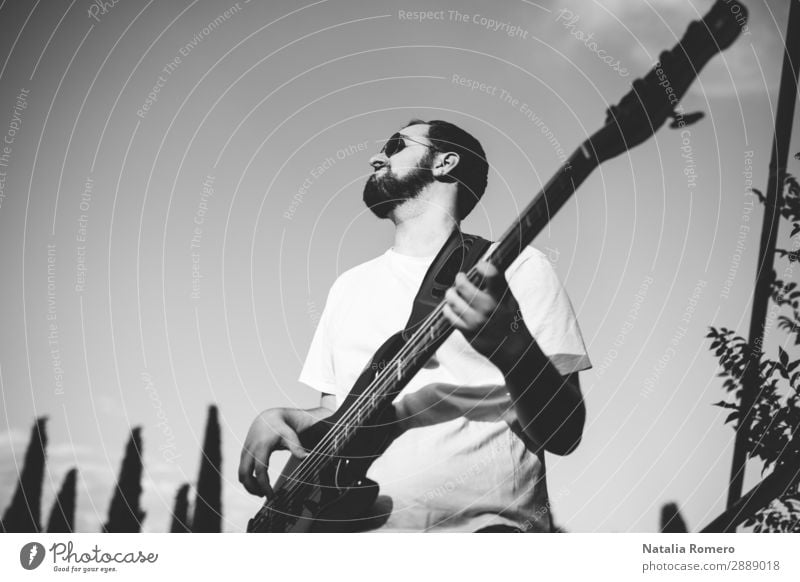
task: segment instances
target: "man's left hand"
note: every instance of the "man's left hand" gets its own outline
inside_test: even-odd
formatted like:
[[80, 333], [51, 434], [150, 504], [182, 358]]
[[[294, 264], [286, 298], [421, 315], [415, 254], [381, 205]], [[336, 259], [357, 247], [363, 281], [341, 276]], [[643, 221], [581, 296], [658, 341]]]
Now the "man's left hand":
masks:
[[464, 273], [457, 273], [454, 285], [445, 294], [446, 303], [443, 312], [445, 316], [465, 337], [478, 352], [491, 360], [495, 360], [499, 351], [503, 351], [503, 345], [508, 336], [516, 331], [522, 323], [518, 303], [509, 289], [504, 274], [488, 262], [480, 261], [475, 268], [483, 278], [483, 284], [480, 288], [469, 281]]

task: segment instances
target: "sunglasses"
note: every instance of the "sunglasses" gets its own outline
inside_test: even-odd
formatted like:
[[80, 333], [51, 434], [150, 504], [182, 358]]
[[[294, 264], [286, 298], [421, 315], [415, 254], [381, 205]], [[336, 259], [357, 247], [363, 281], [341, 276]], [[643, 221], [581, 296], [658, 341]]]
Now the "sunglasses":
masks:
[[438, 151], [436, 147], [432, 145], [418, 141], [406, 135], [401, 135], [399, 132], [392, 135], [381, 150], [387, 157], [391, 157], [409, 145], [405, 143], [405, 140], [433, 149]]

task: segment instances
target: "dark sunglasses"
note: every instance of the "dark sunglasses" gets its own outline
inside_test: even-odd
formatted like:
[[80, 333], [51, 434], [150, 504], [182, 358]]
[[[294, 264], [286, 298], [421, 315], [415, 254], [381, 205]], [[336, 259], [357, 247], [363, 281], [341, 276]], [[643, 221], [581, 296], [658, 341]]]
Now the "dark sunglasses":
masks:
[[407, 140], [432, 149], [437, 150], [435, 146], [418, 141], [406, 135], [401, 135], [399, 132], [392, 135], [387, 141], [381, 150], [387, 157], [391, 157], [409, 145], [404, 142]]

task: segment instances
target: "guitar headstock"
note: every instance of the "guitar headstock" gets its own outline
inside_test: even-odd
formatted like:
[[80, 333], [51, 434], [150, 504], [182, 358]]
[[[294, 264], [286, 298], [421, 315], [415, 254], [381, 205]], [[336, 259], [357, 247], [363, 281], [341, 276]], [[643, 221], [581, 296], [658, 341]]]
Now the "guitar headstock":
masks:
[[717, 53], [731, 45], [738, 36], [747, 19], [747, 9], [735, 0], [718, 0], [701, 21], [692, 21], [680, 42], [670, 50], [662, 52], [656, 65], [644, 77], [633, 82], [633, 88], [617, 105], [613, 105], [607, 110], [606, 125], [589, 139], [586, 145], [599, 162], [609, 159], [645, 141], [659, 129], [667, 119], [673, 118], [672, 127], [682, 127], [696, 121], [702, 114], [683, 115], [674, 110], [703, 66]]

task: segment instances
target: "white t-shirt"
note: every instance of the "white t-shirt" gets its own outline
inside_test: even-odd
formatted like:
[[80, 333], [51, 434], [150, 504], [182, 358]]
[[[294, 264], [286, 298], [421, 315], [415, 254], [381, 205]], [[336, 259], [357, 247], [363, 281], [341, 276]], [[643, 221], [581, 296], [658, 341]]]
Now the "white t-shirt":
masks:
[[[543, 453], [532, 453], [509, 427], [516, 415], [501, 372], [487, 359], [473, 349], [458, 330], [447, 339], [430, 362], [411, 381], [394, 402], [402, 433], [372, 465], [367, 475], [381, 486], [374, 513], [389, 516], [377, 531], [473, 531], [489, 525], [506, 524], [532, 531], [548, 531], [550, 527]], [[434, 257], [411, 257], [391, 251], [342, 273], [332, 286], [299, 380], [319, 391], [335, 395], [339, 406], [381, 343], [405, 326], [421, 282]], [[550, 263], [539, 250], [527, 246], [505, 274], [530, 333], [562, 375], [591, 367], [571, 303]]]

